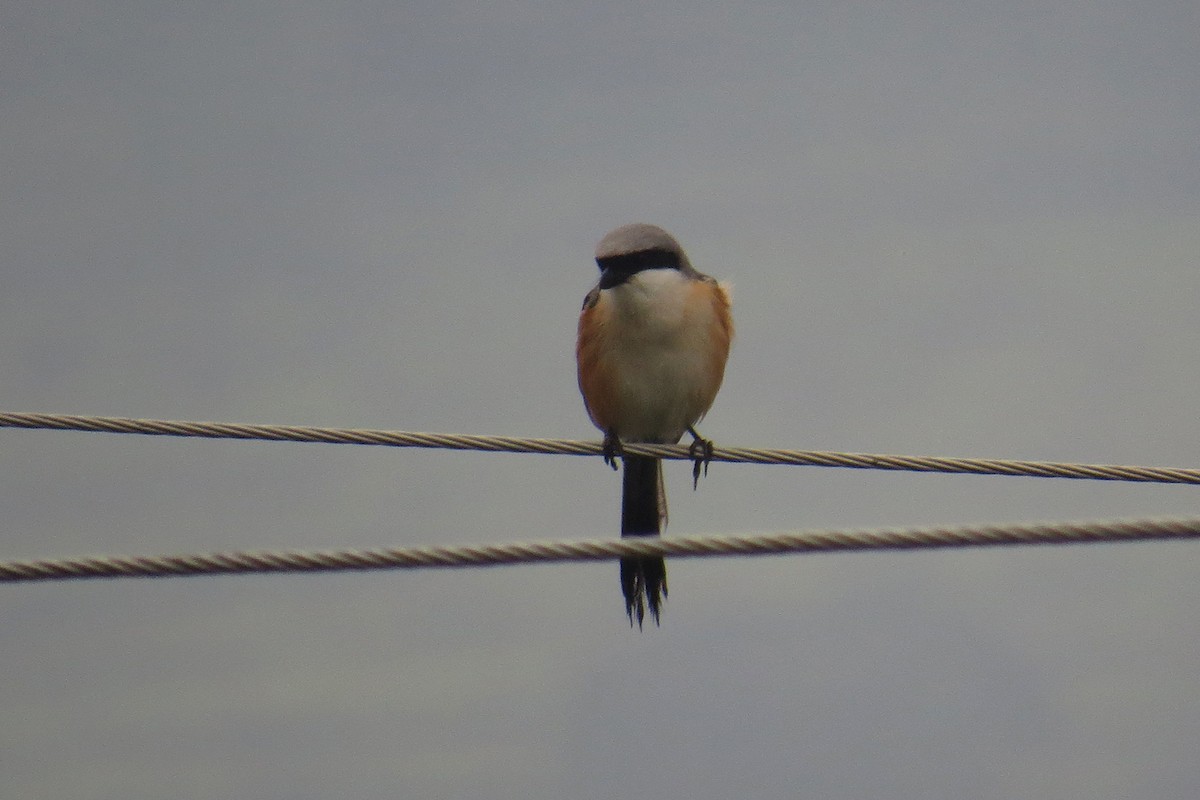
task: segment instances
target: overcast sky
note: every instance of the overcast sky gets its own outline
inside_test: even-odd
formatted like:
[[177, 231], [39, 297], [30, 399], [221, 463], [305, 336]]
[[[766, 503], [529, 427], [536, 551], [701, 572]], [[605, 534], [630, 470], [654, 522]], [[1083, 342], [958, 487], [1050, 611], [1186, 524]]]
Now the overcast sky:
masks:
[[[574, 385], [574, 330], [581, 299], [596, 278], [592, 247], [609, 228], [636, 220], [663, 225], [680, 239], [698, 268], [733, 284], [738, 333], [721, 396], [700, 429], [717, 444], [1199, 467], [1200, 9], [1195, 2], [670, 4], [591, 3], [13, 2], [0, 15], [0, 409], [596, 439]], [[1200, 551], [1191, 543], [674, 561], [662, 627], [638, 633], [625, 618], [615, 563], [482, 570], [91, 582], [0, 586], [0, 767], [6, 796], [72, 798], [1046, 798], [1193, 798], [1200, 781]], [[427, 544], [616, 536], [620, 479], [596, 459], [0, 430], [0, 558]], [[672, 534], [1197, 514], [1197, 488], [716, 464], [694, 493], [687, 463], [668, 464]]]

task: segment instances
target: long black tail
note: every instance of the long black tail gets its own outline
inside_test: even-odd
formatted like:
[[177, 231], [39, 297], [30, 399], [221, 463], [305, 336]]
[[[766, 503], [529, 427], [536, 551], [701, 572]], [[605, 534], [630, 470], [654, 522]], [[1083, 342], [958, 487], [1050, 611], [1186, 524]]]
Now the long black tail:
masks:
[[[626, 455], [623, 459], [623, 485], [621, 537], [659, 535], [666, 516], [666, 506], [660, 459]], [[652, 558], [623, 558], [620, 563], [621, 584], [631, 625], [635, 616], [640, 629], [647, 609], [657, 625], [662, 604], [667, 594], [665, 562], [662, 557]]]

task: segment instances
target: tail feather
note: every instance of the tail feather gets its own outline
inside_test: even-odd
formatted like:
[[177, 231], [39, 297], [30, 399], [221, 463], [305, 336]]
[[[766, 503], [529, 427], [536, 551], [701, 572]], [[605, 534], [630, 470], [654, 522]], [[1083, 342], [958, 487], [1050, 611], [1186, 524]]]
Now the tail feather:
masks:
[[[621, 536], [646, 536], [659, 535], [666, 520], [666, 501], [660, 459], [628, 455], [623, 457], [623, 483]], [[661, 606], [667, 595], [665, 560], [661, 557], [651, 558], [623, 558], [620, 563], [621, 585], [631, 626], [635, 617], [640, 628], [647, 610], [658, 625]]]

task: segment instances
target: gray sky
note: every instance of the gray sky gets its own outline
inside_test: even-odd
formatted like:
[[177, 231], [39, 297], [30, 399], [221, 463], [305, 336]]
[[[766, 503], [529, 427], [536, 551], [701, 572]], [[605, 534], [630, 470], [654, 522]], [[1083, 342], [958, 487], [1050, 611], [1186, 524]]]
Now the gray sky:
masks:
[[[1200, 466], [1198, 326], [1200, 227], [1200, 12], [1194, 2], [758, 4], [519, 3], [8, 2], [0, 29], [0, 409], [596, 439], [574, 386], [573, 337], [580, 300], [595, 278], [592, 247], [608, 229], [633, 220], [662, 224], [682, 241], [698, 268], [733, 283], [738, 334], [722, 393], [701, 430], [722, 445]], [[629, 630], [613, 563], [446, 572], [96, 582], [0, 588], [0, 769], [12, 797], [105, 798], [728, 798], [1192, 798], [1200, 779], [1198, 550], [1191, 543], [673, 562], [662, 628]], [[597, 460], [0, 430], [0, 557], [421, 544], [616, 535], [620, 480]], [[715, 464], [695, 494], [686, 463], [668, 467], [672, 534], [1196, 513], [1196, 488]]]

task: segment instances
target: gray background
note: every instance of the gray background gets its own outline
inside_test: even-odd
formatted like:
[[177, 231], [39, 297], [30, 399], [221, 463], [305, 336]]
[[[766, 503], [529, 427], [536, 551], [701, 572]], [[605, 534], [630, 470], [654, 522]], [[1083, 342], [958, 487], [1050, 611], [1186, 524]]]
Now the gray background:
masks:
[[[678, 4], [589, 3], [17, 2], [0, 19], [0, 409], [596, 439], [574, 386], [573, 337], [580, 300], [596, 277], [591, 248], [606, 230], [629, 221], [657, 222], [678, 236], [699, 268], [733, 283], [738, 335], [723, 392], [701, 430], [722, 445], [1200, 466], [1200, 365], [1196, 359], [1200, 188], [1200, 15], [1194, 2]], [[639, 634], [626, 624], [613, 563], [466, 571], [40, 584], [0, 587], [0, 764], [6, 796], [73, 798], [666, 798], [1192, 798], [1200, 781], [1197, 547], [1184, 544], [675, 561], [663, 627]], [[0, 430], [0, 557], [391, 545], [616, 535], [619, 482], [598, 460]], [[670, 465], [671, 534], [1197, 513], [1196, 488], [719, 465], [693, 494], [686, 463]]]

